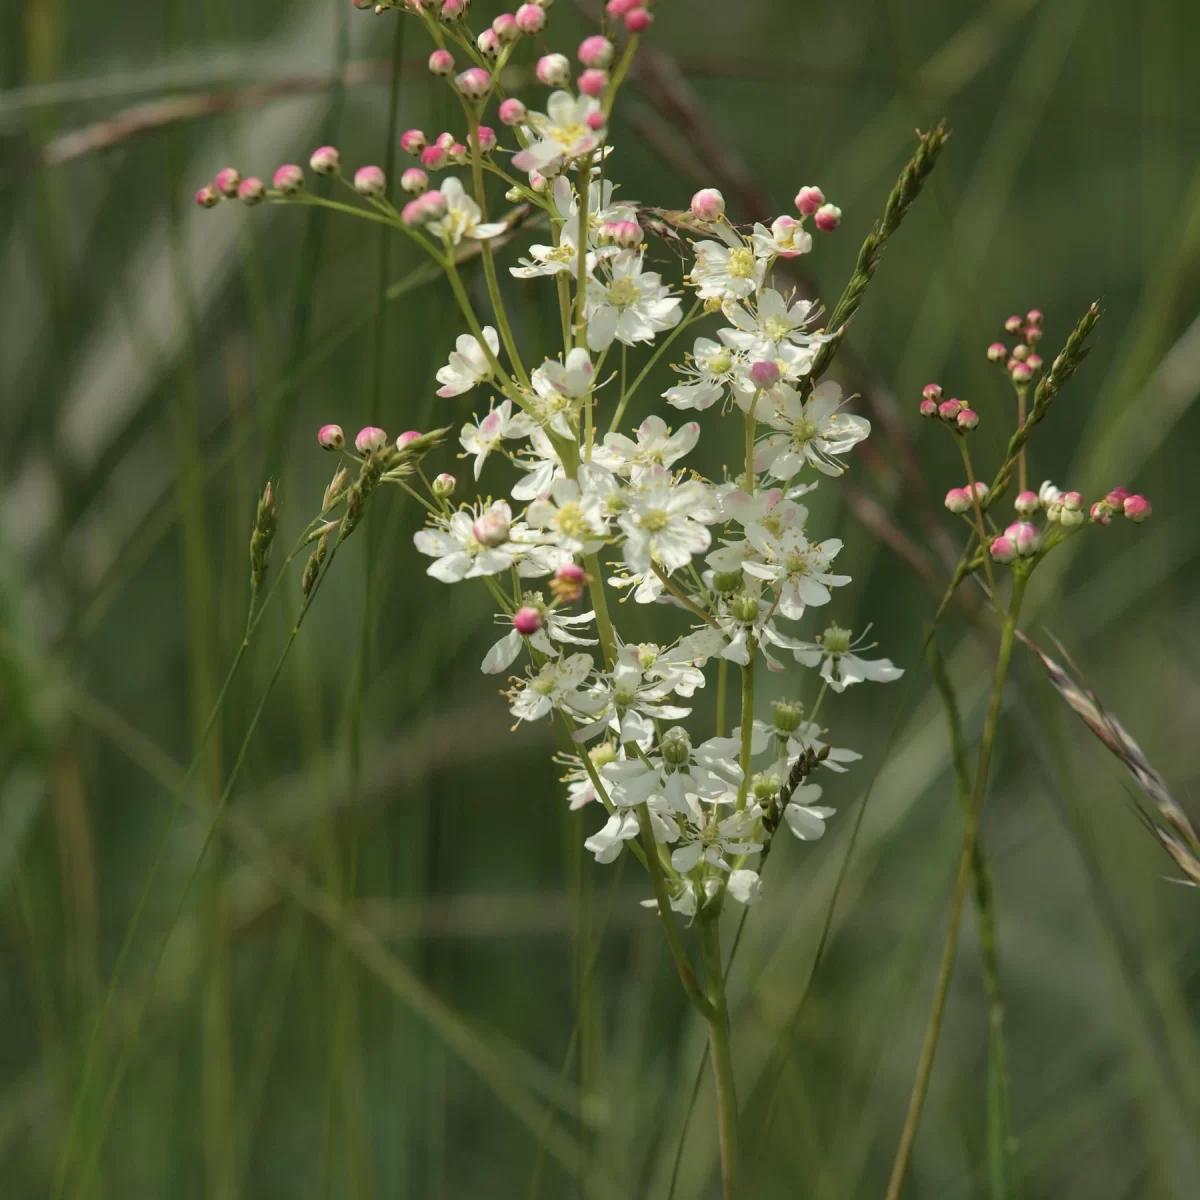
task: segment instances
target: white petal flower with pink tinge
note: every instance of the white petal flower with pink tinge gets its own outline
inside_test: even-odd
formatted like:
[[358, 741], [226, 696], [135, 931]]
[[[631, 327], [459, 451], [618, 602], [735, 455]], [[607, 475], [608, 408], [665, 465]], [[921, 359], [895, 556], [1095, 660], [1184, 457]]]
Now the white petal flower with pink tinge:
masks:
[[608, 260], [601, 266], [609, 278], [605, 280], [590, 279], [586, 299], [587, 336], [589, 348], [597, 352], [604, 350], [615, 340], [629, 346], [652, 341], [657, 334], [678, 324], [682, 316], [680, 299], [672, 295], [657, 273], [644, 271], [642, 254], [628, 251]]
[[676, 367], [677, 375], [689, 381], [672, 386], [662, 394], [674, 408], [704, 410], [724, 398], [728, 390], [744, 377], [749, 365], [746, 355], [740, 350], [705, 337], [696, 339], [692, 352], [687, 355], [684, 363]]
[[497, 407], [492, 410], [476, 425], [468, 423], [463, 426], [459, 440], [467, 454], [476, 456], [473, 471], [474, 479], [479, 480], [486, 457], [498, 448], [503, 440], [528, 437], [533, 431], [534, 427], [530, 418], [521, 413], [513, 415], [511, 400], [506, 399]]
[[633, 572], [648, 571], [657, 563], [667, 575], [689, 564], [693, 556], [708, 551], [712, 536], [702, 521], [716, 520], [708, 487], [697, 479], [678, 483], [665, 467], [646, 468], [626, 494], [627, 508], [618, 516], [618, 523], [625, 536], [623, 552], [626, 563]]
[[870, 424], [865, 418], [842, 412], [843, 400], [839, 384], [827, 380], [816, 387], [806, 403], [797, 391], [786, 384], [777, 385], [769, 394], [770, 404], [759, 400], [754, 409], [756, 418], [781, 432], [769, 435], [755, 446], [754, 466], [757, 471], [766, 471], [777, 479], [790, 479], [807, 464], [826, 474], [839, 476], [846, 466], [837, 460], [870, 434]]
[[452, 175], [441, 182], [439, 189], [445, 201], [446, 211], [444, 215], [429, 225], [430, 231], [440, 236], [450, 244], [457, 245], [465, 238], [479, 240], [488, 240], [506, 231], [507, 225], [503, 222], [481, 223], [482, 212], [475, 200], [466, 193], [460, 180]]
[[695, 246], [696, 259], [689, 276], [690, 281], [700, 298], [727, 301], [742, 300], [757, 292], [763, 283], [767, 261], [756, 257], [753, 250], [743, 245], [730, 246], [714, 241], [703, 241]]
[[697, 443], [700, 428], [697, 422], [689, 422], [673, 433], [661, 417], [654, 415], [645, 419], [636, 431], [636, 441], [622, 434], [614, 433], [606, 435], [602, 444], [594, 449], [592, 462], [624, 477], [650, 466], [669, 467], [692, 450]]
[[513, 156], [513, 164], [518, 170], [546, 175], [556, 172], [569, 162], [595, 150], [603, 144], [605, 129], [601, 104], [596, 98], [588, 96], [576, 97], [566, 90], [552, 92], [548, 100], [546, 113], [529, 112], [526, 119], [526, 127], [536, 140]]
[[465, 393], [480, 383], [490, 380], [493, 375], [492, 360], [499, 354], [499, 340], [496, 330], [491, 326], [483, 326], [482, 331], [487, 347], [491, 349], [491, 359], [477, 337], [467, 334], [460, 335], [456, 340], [456, 348], [449, 356], [448, 364], [437, 371], [436, 380], [443, 385], [437, 392], [438, 397], [448, 398]]

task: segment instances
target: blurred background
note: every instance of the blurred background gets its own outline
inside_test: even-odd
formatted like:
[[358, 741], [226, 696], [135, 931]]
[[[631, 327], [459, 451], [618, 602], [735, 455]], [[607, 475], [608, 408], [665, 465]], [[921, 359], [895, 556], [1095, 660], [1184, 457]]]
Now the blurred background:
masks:
[[[478, 663], [497, 634], [486, 592], [434, 583], [410, 543], [420, 515], [398, 495], [381, 496], [317, 600], [268, 699], [195, 881], [189, 879], [300, 604], [295, 569], [255, 638], [187, 787], [184, 774], [242, 638], [253, 509], [264, 481], [276, 478], [282, 510], [275, 565], [317, 508], [332, 467], [313, 437], [320, 422], [421, 429], [464, 421], [482, 396], [436, 400], [432, 380], [461, 326], [445, 284], [425, 277], [410, 246], [370, 225], [299, 208], [196, 210], [191, 194], [225, 164], [262, 176], [333, 141], [347, 164], [402, 166], [397, 129], [460, 130], [446, 90], [428, 79], [420, 27], [329, 0], [273, 5], [7, 0], [0, 22], [0, 897], [0, 1196], [43, 1197], [667, 1197], [704, 1034], [681, 994], [637, 868], [598, 867], [580, 846], [600, 817], [566, 810], [549, 724], [510, 734], [507, 709]], [[882, 1196], [928, 1012], [961, 835], [943, 722], [920, 647], [957, 534], [938, 500], [962, 468], [915, 415], [921, 386], [933, 378], [981, 412], [976, 454], [994, 470], [1013, 420], [1011, 392], [983, 354], [1010, 312], [1045, 310], [1047, 361], [1091, 300], [1104, 307], [1092, 355], [1036, 436], [1030, 472], [1093, 496], [1120, 482], [1152, 496], [1155, 517], [1075, 538], [1038, 573], [1027, 609], [1035, 637], [1057, 636], [1186, 804], [1200, 769], [1195, 468], [1200, 439], [1200, 11], [1184, 0], [856, 0], [816, 7], [789, 0], [662, 0], [613, 124], [614, 172], [628, 197], [679, 208], [700, 184], [721, 186], [736, 220], [785, 212], [798, 185], [818, 182], [845, 218], [802, 264], [811, 293], [834, 301], [920, 129], [946, 116], [954, 134], [930, 185], [890, 247], [836, 370], [876, 426], [847, 483], [814, 496], [812, 528], [845, 538], [853, 582], [820, 617], [872, 631], [907, 675], [901, 684], [855, 689], [824, 710], [833, 741], [866, 757], [825, 791], [840, 813], [823, 842], [781, 846], [739, 947], [731, 1001], [749, 1186], [761, 1198]], [[1127, 778], [1019, 649], [982, 831], [994, 877], [1017, 1152], [1026, 1197], [1195, 1197], [1200, 1176], [1200, 902], [1138, 822]], [[995, 1197], [987, 1166], [988, 1009], [970, 912], [908, 1195]], [[952, 609], [942, 641], [972, 742], [978, 737], [992, 643], [964, 608]], [[677, 1197], [716, 1195], [714, 1117], [705, 1080], [679, 1163]], [[554, 335], [550, 289], [523, 283], [515, 316], [523, 345]], [[597, 26], [588, 6], [558, 0], [547, 33], [566, 52]], [[867, 805], [819, 968], [808, 983], [853, 819]], [[631, 633], [666, 638], [676, 622], [643, 608], [622, 614]], [[90, 1053], [89, 1042], [114, 973], [119, 982]], [[83, 1152], [58, 1178], [67, 1133]], [[501, 5], [475, 0], [476, 28]], [[764, 681], [759, 711], [787, 685]]]

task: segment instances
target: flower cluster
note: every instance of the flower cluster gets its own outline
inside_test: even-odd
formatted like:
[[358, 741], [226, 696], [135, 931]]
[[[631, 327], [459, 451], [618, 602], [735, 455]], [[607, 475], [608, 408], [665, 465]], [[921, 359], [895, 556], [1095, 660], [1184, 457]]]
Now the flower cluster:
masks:
[[[609, 0], [607, 16], [631, 35], [623, 50], [599, 33], [577, 47], [578, 76], [564, 54], [537, 57], [532, 74], [549, 92], [539, 106], [499, 93], [497, 78], [524, 37], [543, 33], [549, 4], [525, 4], [472, 35], [461, 0], [408, 0], [390, 6], [422, 21], [436, 43], [428, 67], [454, 90], [465, 121], [458, 134], [406, 130], [399, 148], [416, 159], [398, 181], [408, 199], [397, 208], [381, 169], [365, 165], [345, 180], [336, 148], [322, 146], [309, 158], [312, 171], [353, 189], [361, 213], [410, 237], [448, 274], [466, 324], [437, 374], [440, 398], [486, 393], [485, 409], [462, 426], [458, 439], [475, 481], [500, 466], [508, 480], [505, 492], [453, 506], [454, 477], [440, 474], [421, 490], [398, 479], [425, 507], [429, 518], [414, 540], [431, 576], [447, 584], [476, 579], [492, 593], [504, 632], [482, 660], [483, 672], [498, 675], [524, 663], [504, 694], [515, 723], [554, 720], [565, 741], [569, 804], [605, 808], [602, 824], [584, 843], [600, 862], [612, 862], [634, 838], [671, 907], [691, 917], [731, 897], [748, 905], [761, 895], [760, 868], [780, 825], [806, 841], [820, 836], [830, 815], [811, 770], [843, 771], [858, 755], [825, 745], [819, 719], [827, 699], [857, 682], [895, 680], [902, 672], [828, 618], [803, 629], [850, 579], [836, 568], [843, 542], [811, 528], [804, 497], [817, 485], [812, 476], [839, 476], [871, 425], [850, 411], [837, 383], [812, 377], [817, 354], [831, 339], [819, 307], [775, 282], [778, 263], [812, 251], [815, 235], [836, 231], [842, 214], [815, 185], [800, 187], [791, 213], [744, 228], [731, 223], [720, 191], [705, 187], [692, 198], [685, 226], [694, 239], [685, 274], [673, 281], [656, 259], [639, 204], [624, 197], [614, 182], [607, 116], [637, 40], [651, 22], [646, 4]], [[534, 353], [517, 342], [507, 318], [495, 250], [516, 228], [522, 210], [538, 213], [550, 234], [517, 252], [508, 277], [557, 290], [562, 345]], [[227, 169], [196, 198], [207, 207], [222, 196], [296, 204], [332, 203], [290, 163], [274, 172], [271, 187]], [[626, 422], [652, 367], [686, 329], [693, 342], [660, 398], [689, 418], [674, 426], [657, 413]], [[675, 623], [661, 645], [623, 638], [611, 600], [668, 608]], [[755, 671], [760, 666], [801, 676], [788, 690], [807, 699], [778, 705], [771, 723], [755, 720]], [[483, 323], [459, 277], [459, 263], [480, 258], [493, 314]], [[685, 464], [703, 436], [732, 451], [720, 478], [706, 478]], [[707, 738], [686, 726], [697, 690], [717, 686], [718, 728]], [[740, 672], [741, 724], [725, 730], [725, 690]], [[500, 220], [489, 216], [488, 180], [499, 180], [514, 211]], [[354, 441], [360, 457], [385, 453], [384, 431], [368, 427]], [[342, 430], [326, 425], [317, 438], [326, 449], [345, 452]], [[482, 122], [494, 102], [496, 127]]]

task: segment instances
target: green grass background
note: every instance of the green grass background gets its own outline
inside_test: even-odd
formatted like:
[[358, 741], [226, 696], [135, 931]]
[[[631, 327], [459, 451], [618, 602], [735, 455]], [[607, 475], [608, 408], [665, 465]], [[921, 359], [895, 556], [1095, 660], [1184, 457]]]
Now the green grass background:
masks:
[[[268, 475], [281, 480], [278, 561], [318, 504], [331, 464], [314, 446], [317, 424], [378, 421], [391, 431], [462, 422], [479, 397], [438, 401], [430, 384], [460, 326], [444, 283], [413, 284], [414, 251], [369, 226], [298, 209], [196, 211], [190, 194], [226, 162], [261, 175], [332, 140], [348, 164], [398, 161], [388, 130], [457, 128], [448, 99], [423, 73], [424, 37], [334, 0], [285, 5], [7, 0], [0, 15], [0, 1082], [0, 1197], [51, 1197], [90, 1035], [180, 779], [241, 636], [254, 499]], [[599, 818], [565, 811], [548, 726], [509, 733], [506, 708], [477, 664], [495, 634], [486, 592], [434, 583], [410, 544], [418, 513], [382, 495], [317, 601], [270, 700], [196, 884], [178, 907], [211, 813], [298, 609], [298, 572], [262, 627], [200, 763], [100, 1036], [77, 1134], [96, 1157], [93, 1197], [664, 1197], [704, 1036], [680, 991], [636, 869], [597, 868], [579, 847]], [[1200, 10], [1183, 0], [853, 0], [823, 7], [790, 0], [661, 0], [646, 50], [664, 57], [625, 90], [614, 125], [614, 174], [634, 199], [679, 208], [725, 154], [746, 168], [732, 213], [755, 191], [781, 212], [800, 183], [819, 183], [846, 215], [805, 264], [822, 296], [835, 299], [914, 139], [944, 114], [954, 134], [930, 185], [889, 250], [849, 341], [860, 365], [842, 377], [893, 395], [921, 470], [906, 480], [900, 444], [880, 428], [852, 476], [942, 569], [922, 496], [961, 482], [951, 449], [914, 417], [920, 386], [935, 378], [982, 413], [977, 453], [994, 467], [1014, 414], [984, 350], [1008, 312], [1043, 307], [1051, 351], [1093, 298], [1105, 308], [1094, 352], [1032, 443], [1032, 473], [1094, 494], [1120, 482], [1151, 494], [1155, 518], [1073, 540], [1035, 578], [1030, 626], [1056, 634], [1185, 802], [1200, 770], [1195, 473], [1200, 437]], [[874, 630], [907, 679], [852, 691], [824, 714], [866, 761], [826, 793], [842, 812], [824, 842], [781, 847], [739, 950], [731, 998], [751, 1195], [832, 1199], [883, 1194], [932, 990], [961, 830], [939, 710], [919, 649], [932, 597], [824, 486], [814, 500], [814, 525], [844, 537], [854, 581], [828, 615]], [[1126, 777], [1019, 655], [983, 827], [995, 883], [1018, 1155], [1028, 1198], [1195, 1197], [1200, 1191], [1200, 904], [1134, 819]], [[986, 1169], [987, 1016], [971, 915], [907, 1194], [916, 1197], [994, 1197]], [[988, 646], [956, 612], [945, 644], [972, 738], [981, 724]], [[684, 1147], [678, 1197], [715, 1196], [714, 1110], [704, 1088]], [[877, 776], [820, 969], [799, 1009], [854, 811]], [[553, 338], [557, 320], [545, 287], [509, 288], [523, 346]], [[215, 109], [99, 144], [109, 121], [201, 96]], [[549, 22], [554, 47], [569, 50], [594, 24], [563, 0]], [[666, 636], [658, 613], [623, 612], [631, 637]], [[678, 97], [697, 106], [703, 145], [681, 129]], [[285, 79], [285, 94], [254, 98], [243, 89]]]

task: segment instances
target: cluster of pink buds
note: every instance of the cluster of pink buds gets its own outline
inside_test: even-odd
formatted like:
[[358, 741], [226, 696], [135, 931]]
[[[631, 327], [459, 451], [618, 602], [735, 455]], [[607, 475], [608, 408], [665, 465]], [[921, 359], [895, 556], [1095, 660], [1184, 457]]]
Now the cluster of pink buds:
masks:
[[415, 199], [407, 203], [401, 211], [401, 218], [404, 224], [410, 227], [438, 220], [445, 215], [447, 208], [447, 201], [444, 193], [436, 189], [432, 189], [419, 194]]
[[930, 419], [937, 419], [963, 433], [970, 432], [978, 426], [979, 420], [978, 414], [964, 401], [954, 398], [945, 398], [942, 387], [934, 382], [923, 387], [919, 411], [921, 416]]
[[800, 188], [794, 199], [795, 205], [802, 217], [812, 216], [817, 229], [823, 232], [831, 232], [837, 229], [840, 224], [842, 213], [840, 208], [826, 201], [822, 191], [818, 186], [807, 185]]
[[[213, 182], [199, 189], [195, 195], [195, 201], [202, 208], [213, 208], [222, 197], [230, 199], [236, 198], [249, 205], [260, 203], [267, 196], [267, 190], [261, 179], [252, 176], [243, 178], [236, 168], [228, 167], [218, 171]], [[275, 186], [283, 192], [282, 182], [294, 186], [293, 172], [299, 172], [299, 187], [291, 186], [293, 192], [303, 188], [303, 174], [298, 167], [281, 168], [276, 174]]]
[[[965, 513], [973, 507], [974, 502], [971, 486], [951, 488], [946, 494], [944, 502], [946, 508], [951, 512], [957, 514]], [[981, 503], [986, 496], [988, 491], [988, 485], [978, 480], [973, 486], [975, 495]]]
[[1041, 547], [1042, 541], [1040, 531], [1036, 525], [1028, 521], [1018, 521], [1010, 524], [1002, 535], [992, 539], [989, 549], [992, 560], [1006, 566], [1019, 558], [1029, 558], [1035, 555]]
[[[385, 450], [389, 444], [389, 436], [383, 429], [373, 426], [366, 426], [359, 430], [355, 438], [354, 444], [356, 452], [365, 458]], [[320, 427], [317, 436], [320, 447], [328, 451], [340, 451], [344, 449], [346, 442], [344, 431], [339, 424], [327, 424]], [[418, 431], [410, 430], [399, 435], [395, 442], [395, 450], [402, 451], [425, 436]], [[448, 476], [451, 483], [452, 492], [454, 480], [452, 476]]]
[[1146, 520], [1152, 513], [1152, 504], [1144, 495], [1131, 493], [1124, 487], [1113, 488], [1102, 500], [1092, 505], [1089, 511], [1091, 522], [1102, 525], [1108, 525], [1114, 516], [1122, 516], [1136, 523]]
[[[307, 185], [302, 166], [290, 163], [279, 166], [272, 176], [272, 192], [268, 191], [261, 179], [253, 176], [242, 178], [236, 168], [228, 167], [220, 170], [212, 183], [196, 192], [196, 204], [211, 209], [222, 197], [239, 199], [247, 205], [255, 205], [267, 198], [286, 199], [304, 192]], [[386, 193], [387, 181], [383, 171], [377, 166], [370, 165], [357, 169], [352, 184], [359, 194], [369, 198], [381, 197]], [[326, 177], [338, 177], [341, 173], [340, 153], [335, 146], [322, 146], [312, 153], [309, 162], [314, 174]]]
[[1017, 315], [1010, 316], [1005, 322], [1005, 332], [1020, 339], [1011, 349], [1005, 343], [998, 341], [988, 345], [987, 354], [989, 361], [1004, 366], [1016, 386], [1026, 385], [1042, 367], [1043, 361], [1036, 348], [1043, 335], [1043, 312], [1036, 308], [1030, 310], [1024, 317]]
[[[430, 141], [420, 129], [409, 129], [400, 136], [400, 149], [418, 158], [426, 171], [439, 171], [450, 165], [462, 165], [469, 161], [471, 153], [468, 145], [460, 142], [450, 132], [442, 132]], [[473, 146], [476, 135], [480, 151], [485, 156], [494, 151], [498, 143], [497, 135], [491, 127], [480, 125], [476, 134], [468, 136], [468, 140]], [[414, 192], [422, 189], [402, 184], [407, 191]], [[404, 176], [416, 179], [415, 175], [406, 172]], [[504, 104], [501, 108], [501, 118], [504, 119]]]
[[607, 0], [606, 9], [607, 16], [616, 19], [623, 19], [626, 28], [630, 33], [639, 34], [645, 31], [653, 21], [653, 15], [649, 10], [649, 0]]

